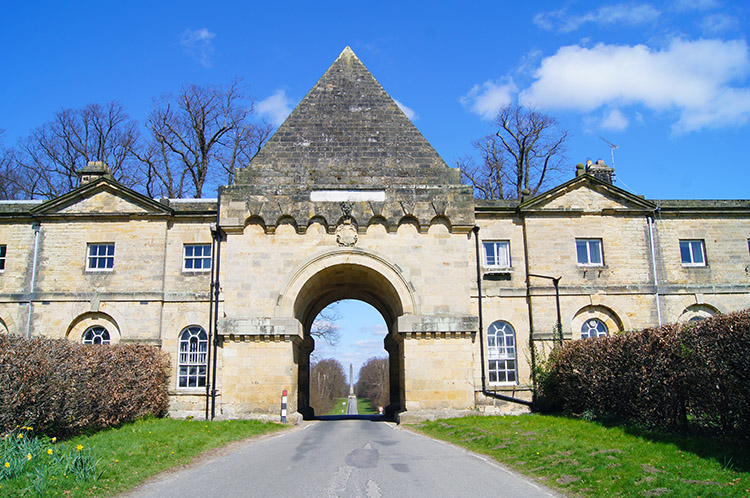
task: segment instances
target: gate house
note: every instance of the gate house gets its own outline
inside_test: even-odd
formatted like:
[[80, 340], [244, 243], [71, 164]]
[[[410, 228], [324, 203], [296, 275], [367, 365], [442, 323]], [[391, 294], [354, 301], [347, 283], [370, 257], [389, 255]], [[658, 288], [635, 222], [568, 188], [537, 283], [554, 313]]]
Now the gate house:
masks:
[[[564, 340], [579, 340], [750, 307], [750, 201], [647, 200], [612, 185], [612, 170], [601, 162], [579, 165], [574, 178], [531, 199], [486, 201], [474, 199], [472, 188], [461, 184], [459, 170], [448, 167], [350, 49], [346, 48], [248, 166], [237, 172], [235, 184], [219, 188], [218, 199], [150, 199], [113, 181], [104, 164], [92, 163], [82, 171], [80, 187], [51, 201], [9, 201], [0, 203], [0, 325], [6, 332], [98, 343], [137, 342], [157, 345], [172, 357], [171, 412], [175, 416], [204, 414], [209, 379], [217, 417], [277, 418], [282, 390], [289, 391], [289, 412], [308, 416], [309, 362], [315, 344], [309, 333], [314, 318], [327, 305], [340, 299], [359, 299], [376, 307], [389, 327], [384, 343], [390, 359], [391, 413], [417, 417], [473, 410], [492, 413], [513, 410], [531, 399], [529, 359], [551, 346], [559, 314]], [[217, 337], [216, 358], [208, 337]]]

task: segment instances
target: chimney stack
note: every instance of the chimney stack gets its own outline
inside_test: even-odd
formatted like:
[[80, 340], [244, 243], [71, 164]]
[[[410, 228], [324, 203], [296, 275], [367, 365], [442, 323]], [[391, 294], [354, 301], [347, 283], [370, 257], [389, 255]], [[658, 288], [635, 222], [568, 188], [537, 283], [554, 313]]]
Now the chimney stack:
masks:
[[79, 186], [81, 186], [99, 179], [99, 178], [104, 177], [112, 178], [110, 170], [106, 163], [102, 161], [89, 161], [85, 167], [78, 171]]

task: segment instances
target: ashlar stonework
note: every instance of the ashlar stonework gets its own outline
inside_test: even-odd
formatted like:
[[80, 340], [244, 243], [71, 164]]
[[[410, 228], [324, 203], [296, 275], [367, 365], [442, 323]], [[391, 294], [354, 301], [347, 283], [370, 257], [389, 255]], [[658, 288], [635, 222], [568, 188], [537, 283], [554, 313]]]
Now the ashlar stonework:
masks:
[[558, 309], [553, 278], [558, 283], [560, 319], [564, 341], [615, 334], [679, 320], [686, 321], [750, 306], [750, 201], [647, 200], [614, 186], [611, 171], [603, 162], [580, 165], [574, 178], [529, 200], [474, 200], [472, 189], [460, 183], [460, 171], [449, 168], [350, 49], [346, 48], [248, 166], [238, 171], [235, 184], [221, 187], [216, 200], [152, 200], [113, 181], [104, 164], [92, 163], [82, 171], [80, 187], [48, 202], [24, 201], [0, 203], [0, 244], [5, 250], [0, 277], [0, 325], [6, 333], [83, 340], [104, 328], [109, 342], [141, 342], [160, 346], [172, 359], [171, 408], [173, 416], [202, 415], [211, 403], [218, 418], [247, 417], [278, 419], [281, 393], [287, 390], [290, 418], [314, 415], [308, 403], [310, 355], [315, 348], [309, 329], [320, 310], [339, 299], [359, 299], [376, 307], [389, 327], [384, 343], [390, 359], [391, 403], [387, 411], [405, 418], [478, 412], [495, 413], [522, 410], [532, 398], [530, 357], [546, 352], [554, 343]]

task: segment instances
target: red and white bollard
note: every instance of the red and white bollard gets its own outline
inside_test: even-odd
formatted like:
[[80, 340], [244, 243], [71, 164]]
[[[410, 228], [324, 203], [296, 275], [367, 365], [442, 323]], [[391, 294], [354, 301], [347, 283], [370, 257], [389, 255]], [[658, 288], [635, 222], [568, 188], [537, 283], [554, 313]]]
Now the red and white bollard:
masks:
[[286, 423], [287, 421], [287, 390], [283, 390], [282, 396], [281, 407], [281, 423]]

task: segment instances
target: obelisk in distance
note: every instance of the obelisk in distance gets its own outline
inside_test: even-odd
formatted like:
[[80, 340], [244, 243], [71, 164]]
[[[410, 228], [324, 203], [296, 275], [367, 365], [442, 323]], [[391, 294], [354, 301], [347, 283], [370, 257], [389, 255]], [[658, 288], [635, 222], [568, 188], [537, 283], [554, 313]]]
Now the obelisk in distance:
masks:
[[349, 396], [354, 396], [353, 377], [353, 366], [350, 362], [350, 385]]

